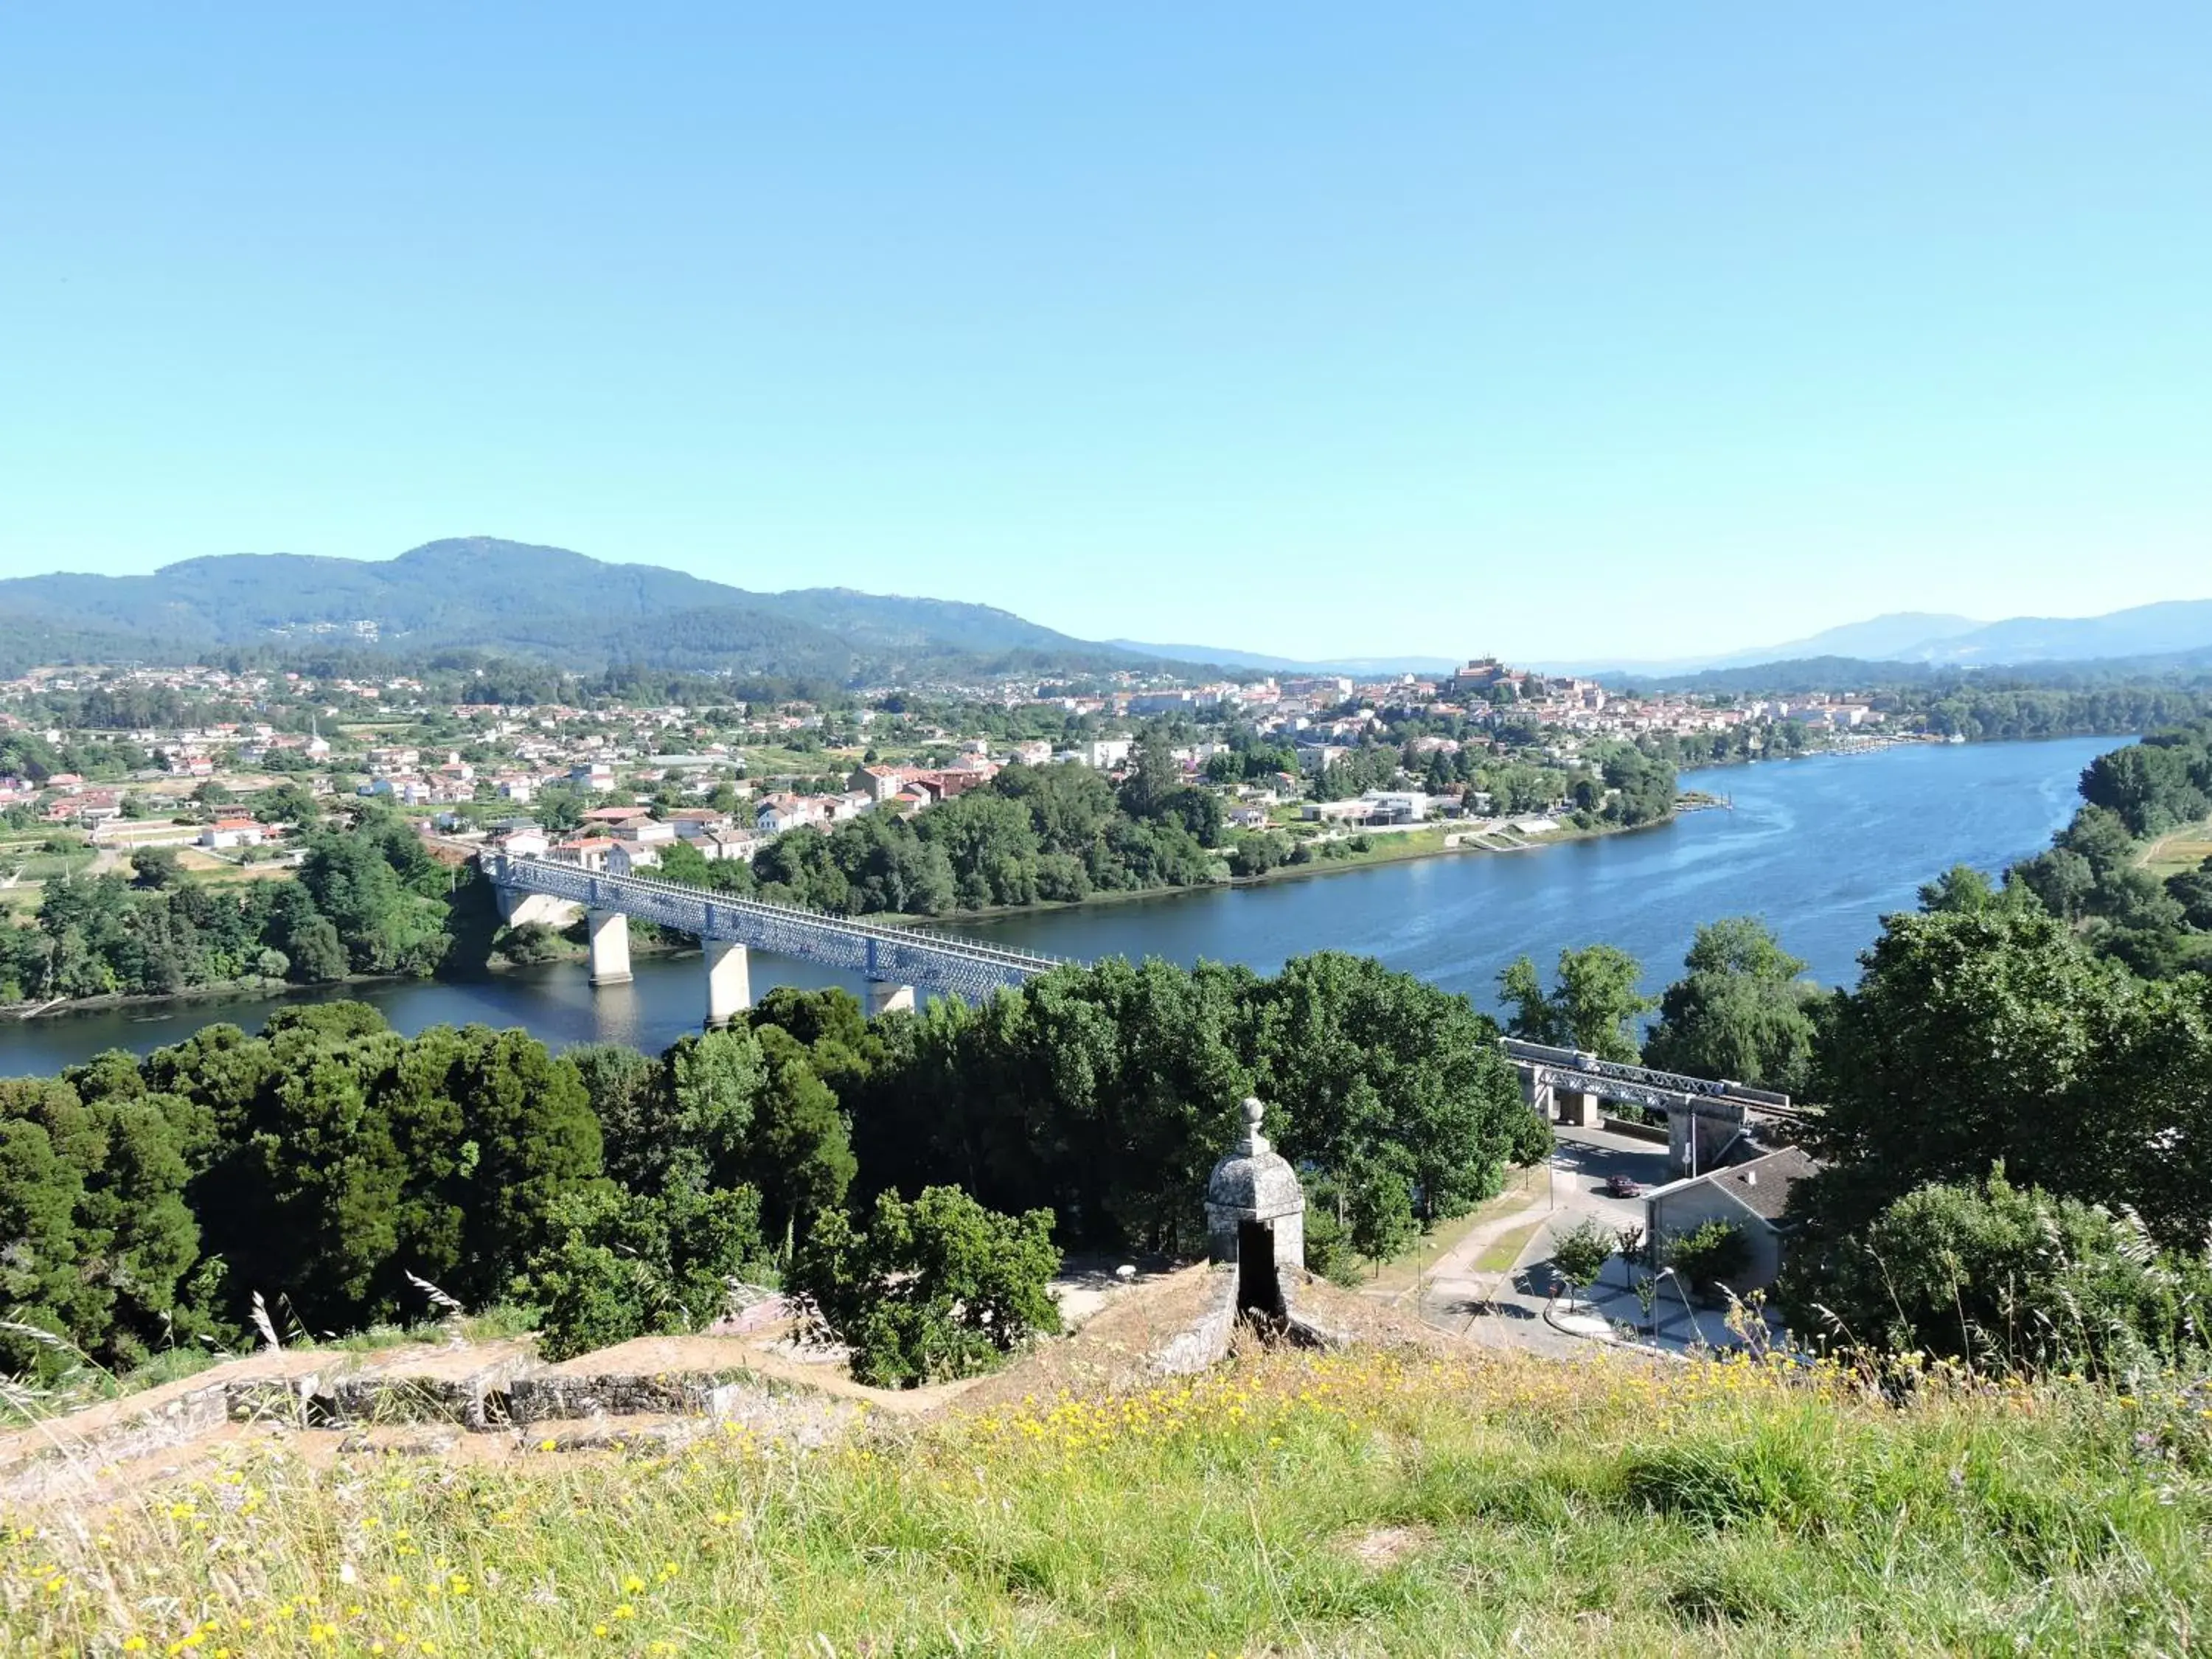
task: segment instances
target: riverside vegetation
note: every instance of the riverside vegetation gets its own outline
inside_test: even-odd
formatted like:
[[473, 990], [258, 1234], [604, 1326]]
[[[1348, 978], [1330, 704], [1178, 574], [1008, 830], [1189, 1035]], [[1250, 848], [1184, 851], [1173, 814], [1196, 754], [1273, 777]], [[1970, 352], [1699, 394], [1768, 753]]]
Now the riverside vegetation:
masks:
[[[214, 881], [195, 878], [166, 849], [133, 854], [129, 872], [48, 880], [27, 924], [0, 917], [0, 1003], [163, 995], [253, 982], [329, 983], [356, 975], [471, 976], [497, 961], [538, 961], [565, 948], [544, 927], [502, 928], [491, 891], [471, 866], [434, 858], [412, 825], [391, 806], [362, 799], [328, 823], [318, 801], [289, 781], [242, 802], [265, 823], [301, 827], [298, 880]], [[1218, 791], [1184, 781], [1157, 727], [1120, 785], [1082, 765], [1018, 766], [913, 819], [879, 811], [841, 823], [830, 832], [782, 835], [749, 860], [708, 861], [686, 842], [663, 850], [661, 878], [838, 915], [940, 915], [1218, 883], [1286, 866], [1328, 864], [1367, 849], [1360, 841], [1319, 838], [1307, 827], [1249, 832], [1231, 829]], [[1630, 744], [1599, 745], [1588, 763], [1558, 769], [1514, 758], [1477, 766], [1471, 755], [1429, 757], [1430, 769], [1488, 788], [1511, 811], [1567, 799], [1580, 828], [1626, 828], [1662, 818], [1673, 809], [1674, 769]], [[1318, 785], [1324, 799], [1387, 782], [1401, 765], [1401, 747], [1372, 743], [1336, 762]], [[1240, 735], [1216, 773], [1265, 775], [1294, 760]], [[566, 788], [549, 791], [536, 807], [550, 823], [573, 825], [592, 796]]]
[[[0, 1001], [167, 994], [246, 981], [333, 982], [352, 975], [481, 971], [499, 922], [489, 890], [471, 872], [434, 860], [410, 825], [390, 811], [363, 808], [346, 827], [312, 826], [305, 837], [297, 878], [220, 882], [195, 878], [167, 848], [134, 853], [130, 872], [48, 880], [28, 925], [0, 919]], [[317, 808], [296, 787], [279, 786], [256, 805], [265, 821], [317, 823]]]
[[1548, 1142], [1521, 1102], [1491, 1021], [1456, 998], [1370, 961], [1322, 953], [1266, 979], [1243, 969], [1123, 963], [1061, 969], [974, 1009], [952, 1001], [871, 1023], [848, 993], [775, 991], [738, 1028], [686, 1037], [656, 1058], [605, 1045], [553, 1054], [524, 1031], [441, 1027], [402, 1039], [362, 1004], [285, 1009], [256, 1037], [222, 1024], [141, 1060], [116, 1051], [52, 1079], [0, 1081], [0, 1218], [16, 1245], [0, 1263], [0, 1292], [14, 1312], [0, 1339], [9, 1368], [52, 1377], [71, 1347], [112, 1369], [173, 1346], [234, 1340], [258, 1301], [307, 1334], [341, 1334], [425, 1314], [425, 1281], [476, 1310], [510, 1298], [542, 1314], [548, 1354], [706, 1324], [723, 1310], [728, 1279], [786, 1280], [813, 1295], [875, 1381], [920, 1382], [990, 1364], [1049, 1319], [1040, 1291], [1059, 1246], [1186, 1254], [1203, 1239], [1199, 1194], [1248, 1093], [1281, 1103], [1281, 1142], [1313, 1170], [1315, 1261], [1390, 1253], [1425, 1221], [1461, 1212], [1497, 1190], [1506, 1161], [1539, 1157]]

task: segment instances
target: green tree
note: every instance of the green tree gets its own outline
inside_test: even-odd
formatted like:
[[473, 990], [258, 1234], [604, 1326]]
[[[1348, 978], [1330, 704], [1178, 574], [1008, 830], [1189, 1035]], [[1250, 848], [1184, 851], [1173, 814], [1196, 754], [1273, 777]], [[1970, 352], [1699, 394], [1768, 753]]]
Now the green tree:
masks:
[[1525, 956], [1517, 958], [1499, 974], [1500, 995], [1510, 1011], [1506, 1030], [1513, 1036], [1527, 1041], [1577, 1048], [1609, 1060], [1633, 1064], [1640, 1057], [1635, 1021], [1659, 1005], [1640, 992], [1641, 966], [1635, 957], [1613, 945], [1598, 944], [1578, 950], [1563, 949], [1558, 957], [1555, 988], [1546, 992], [1534, 963]]
[[2124, 971], [2097, 959], [2070, 931], [2036, 904], [1899, 914], [1887, 919], [1856, 989], [1838, 997], [1818, 1048], [1814, 1092], [1826, 1104], [1811, 1133], [1810, 1146], [1830, 1166], [1803, 1185], [1804, 1203], [1837, 1236], [1864, 1226], [1893, 1200], [1922, 1183], [1973, 1180], [1997, 1160], [2033, 1184], [2091, 1201], [2126, 1197], [2148, 1128], [2108, 1086], [2136, 1042], [2137, 988]]
[[852, 1347], [854, 1376], [879, 1387], [914, 1386], [990, 1370], [1040, 1333], [1057, 1332], [1060, 1321], [1048, 1286], [1060, 1259], [1051, 1238], [1053, 1217], [1043, 1210], [1017, 1217], [993, 1213], [955, 1188], [926, 1188], [911, 1205], [888, 1193], [878, 1196], [866, 1232], [855, 1231], [841, 1212], [825, 1213], [797, 1257], [790, 1279], [794, 1288], [812, 1298], [832, 1331]]
[[1519, 1119], [1528, 1115], [1511, 1068], [1498, 1048], [1498, 1026], [1461, 998], [1366, 958], [1322, 951], [1293, 960], [1272, 981], [1253, 984], [1248, 994], [1252, 1069], [1258, 1093], [1280, 1114], [1279, 1142], [1286, 1156], [1332, 1173], [1394, 1171], [1416, 1214], [1425, 1222], [1459, 1214], [1499, 1189], [1504, 1164], [1516, 1149]]
[[133, 886], [142, 889], [159, 890], [176, 887], [185, 878], [178, 854], [173, 848], [150, 848], [136, 850], [130, 859]]
[[786, 1031], [769, 1024], [757, 1033], [765, 1064], [764, 1085], [757, 1095], [744, 1158], [745, 1175], [763, 1196], [763, 1219], [772, 1234], [779, 1231], [788, 1240], [818, 1215], [842, 1204], [858, 1168], [836, 1097], [815, 1073], [805, 1049]]
[[[0, 1290], [9, 1319], [88, 1348], [104, 1347], [110, 1324], [107, 1299], [80, 1270], [87, 1155], [80, 1142], [90, 1128], [75, 1092], [58, 1082], [29, 1079], [0, 1080], [0, 1236], [9, 1246], [0, 1255]], [[0, 1360], [11, 1372], [52, 1375], [64, 1368], [65, 1357], [24, 1333], [0, 1333]]]
[[1618, 1241], [1616, 1234], [1593, 1218], [1585, 1218], [1553, 1240], [1553, 1263], [1562, 1277], [1577, 1288], [1594, 1284], [1615, 1250]]
[[1754, 917], [1730, 918], [1699, 927], [1685, 960], [1686, 976], [1668, 988], [1660, 1000], [1660, 1017], [1644, 1042], [1644, 1061], [1655, 1067], [1802, 1095], [1809, 1079], [1814, 1031], [1810, 1006], [1819, 993], [1799, 977], [1807, 964], [1784, 951], [1772, 932]]

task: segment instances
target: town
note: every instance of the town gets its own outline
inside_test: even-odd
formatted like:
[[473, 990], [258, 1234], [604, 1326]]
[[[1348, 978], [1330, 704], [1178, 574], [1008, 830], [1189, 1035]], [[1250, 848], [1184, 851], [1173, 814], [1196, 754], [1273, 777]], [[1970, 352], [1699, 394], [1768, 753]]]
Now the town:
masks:
[[0, 810], [15, 841], [0, 850], [0, 879], [69, 853], [187, 848], [200, 868], [270, 860], [309, 805], [323, 811], [352, 795], [399, 810], [428, 834], [627, 873], [659, 863], [660, 849], [680, 839], [708, 860], [750, 860], [773, 838], [880, 812], [911, 817], [988, 781], [1006, 767], [1079, 766], [1123, 783], [1148, 738], [1161, 744], [1180, 781], [1219, 797], [1225, 850], [1247, 834], [1282, 833], [1296, 848], [1340, 845], [1354, 834], [1454, 825], [1450, 848], [1512, 845], [1594, 822], [1608, 795], [1604, 758], [1630, 748], [1680, 764], [1866, 742], [1902, 726], [1869, 694], [1753, 698], [1620, 694], [1590, 678], [1550, 677], [1483, 658], [1450, 676], [1360, 681], [1342, 674], [1148, 684], [1127, 672], [1079, 687], [1019, 682], [863, 690], [838, 702], [489, 702], [443, 695], [436, 676], [328, 677], [204, 666], [46, 667], [0, 684]]

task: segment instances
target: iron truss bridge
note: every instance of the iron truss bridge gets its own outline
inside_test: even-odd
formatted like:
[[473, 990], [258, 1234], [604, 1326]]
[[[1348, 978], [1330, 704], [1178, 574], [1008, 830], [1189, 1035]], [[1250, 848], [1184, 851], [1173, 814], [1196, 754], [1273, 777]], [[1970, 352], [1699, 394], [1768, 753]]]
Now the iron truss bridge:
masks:
[[1535, 1087], [1574, 1091], [1656, 1109], [1741, 1122], [1747, 1113], [1780, 1117], [1796, 1117], [1789, 1096], [1727, 1082], [1605, 1060], [1584, 1052], [1504, 1037], [1500, 1043], [1506, 1054]]
[[1002, 949], [939, 934], [838, 918], [793, 907], [729, 896], [655, 878], [591, 872], [569, 863], [485, 853], [482, 866], [494, 884], [516, 892], [540, 894], [644, 920], [706, 939], [724, 941], [853, 972], [875, 981], [908, 985], [976, 1000], [1063, 965], [1064, 958]]

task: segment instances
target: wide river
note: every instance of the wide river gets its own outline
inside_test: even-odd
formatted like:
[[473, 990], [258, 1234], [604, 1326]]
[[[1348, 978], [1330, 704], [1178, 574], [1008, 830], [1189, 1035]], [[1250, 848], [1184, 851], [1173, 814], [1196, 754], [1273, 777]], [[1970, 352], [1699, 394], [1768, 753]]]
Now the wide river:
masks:
[[[1672, 978], [1698, 923], [1729, 915], [1760, 915], [1823, 982], [1849, 983], [1884, 914], [1911, 906], [1918, 884], [1960, 862], [1991, 872], [2039, 849], [2074, 811], [2080, 771], [2124, 738], [1959, 746], [1914, 746], [1684, 774], [1683, 785], [1733, 797], [1734, 810], [1699, 811], [1647, 830], [1506, 854], [1460, 854], [1238, 889], [1184, 891], [1121, 903], [1028, 914], [967, 927], [976, 936], [1070, 957], [1157, 955], [1186, 964], [1205, 957], [1273, 970], [1290, 956], [1325, 948], [1370, 955], [1492, 1006], [1499, 969], [1523, 951], [1547, 968], [1562, 947], [1609, 941], [1639, 957], [1653, 991]], [[634, 984], [592, 992], [580, 964], [501, 973], [482, 983], [404, 982], [333, 992], [372, 1002], [405, 1033], [440, 1022], [524, 1025], [554, 1044], [611, 1039], [655, 1050], [697, 1026], [704, 1006], [700, 961], [696, 956], [639, 959]], [[0, 1024], [0, 1076], [51, 1071], [112, 1047], [146, 1052], [218, 1019], [254, 1030], [281, 1000], [254, 999], [143, 1006]], [[755, 953], [751, 975], [757, 994], [774, 984], [854, 983], [835, 973]]]

